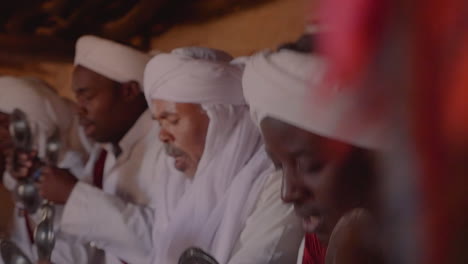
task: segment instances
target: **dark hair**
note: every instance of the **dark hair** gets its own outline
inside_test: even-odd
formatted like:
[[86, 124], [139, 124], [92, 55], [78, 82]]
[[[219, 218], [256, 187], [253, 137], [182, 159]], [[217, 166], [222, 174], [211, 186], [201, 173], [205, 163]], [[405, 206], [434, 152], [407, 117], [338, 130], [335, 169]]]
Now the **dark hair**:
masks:
[[303, 53], [311, 53], [315, 52], [317, 35], [307, 34], [303, 34], [296, 42], [281, 44], [278, 48], [278, 50], [281, 50], [286, 49], [295, 51]]

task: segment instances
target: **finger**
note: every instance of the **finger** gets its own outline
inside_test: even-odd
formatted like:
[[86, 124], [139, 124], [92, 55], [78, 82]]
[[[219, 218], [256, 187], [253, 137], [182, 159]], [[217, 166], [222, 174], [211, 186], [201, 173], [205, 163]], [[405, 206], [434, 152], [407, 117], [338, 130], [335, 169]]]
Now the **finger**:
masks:
[[22, 167], [28, 168], [32, 168], [34, 164], [33, 163], [31, 160], [17, 160], [16, 165]]
[[34, 158], [38, 155], [38, 151], [37, 150], [33, 150], [29, 152], [29, 156], [33, 158]]
[[28, 177], [28, 172], [29, 172], [28, 168], [22, 167], [21, 167], [17, 169], [16, 174], [18, 178], [24, 178]]
[[29, 158], [29, 156], [25, 153], [17, 153], [17, 157], [18, 161], [27, 161]]
[[18, 162], [18, 166], [24, 167], [30, 169], [28, 168], [32, 168], [34, 164], [33, 163], [32, 161], [28, 160], [23, 160], [25, 161], [20, 161]]

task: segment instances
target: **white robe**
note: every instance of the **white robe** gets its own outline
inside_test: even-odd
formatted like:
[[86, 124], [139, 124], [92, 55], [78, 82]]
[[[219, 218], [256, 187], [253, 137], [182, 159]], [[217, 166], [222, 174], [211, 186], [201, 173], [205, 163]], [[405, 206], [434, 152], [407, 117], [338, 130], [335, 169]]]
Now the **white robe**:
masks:
[[275, 173], [270, 175], [263, 187], [262, 191], [253, 212], [247, 219], [246, 224], [234, 249], [233, 254], [228, 264], [261, 264], [271, 264], [294, 263], [298, 255], [298, 250], [304, 233], [299, 220], [295, 214], [292, 206], [285, 205], [280, 198], [281, 182], [281, 174]]
[[[72, 192], [65, 206], [61, 224], [62, 230], [77, 237], [78, 239], [94, 243], [96, 247], [103, 249], [106, 253], [106, 263], [117, 263], [121, 264], [120, 259], [129, 263], [149, 263], [151, 252], [151, 233], [153, 221], [152, 197], [154, 190], [155, 182], [154, 163], [163, 153], [163, 145], [156, 139], [159, 127], [151, 118], [148, 110], [138, 120], [135, 124], [119, 143], [123, 153], [117, 158], [109, 151], [106, 159], [103, 180], [103, 191], [83, 181], [78, 183]], [[87, 182], [91, 182], [94, 164], [101, 150], [96, 149], [86, 167], [88, 177]]]
[[[33, 138], [33, 148], [38, 150], [39, 157], [44, 157], [46, 139], [58, 128], [61, 138], [62, 148], [58, 167], [70, 169], [75, 175], [80, 175], [88, 156], [87, 147], [88, 143], [78, 127], [78, 119], [74, 116], [72, 103], [61, 97], [50, 87], [45, 83], [37, 79], [2, 76], [0, 80], [0, 112], [10, 113], [16, 108], [21, 109], [27, 116]], [[64, 234], [58, 229], [58, 225], [55, 225], [56, 232], [56, 245], [52, 255], [52, 260], [57, 263], [87, 263], [87, 253], [84, 245], [77, 243], [75, 239]], [[25, 253], [32, 260], [37, 260], [37, 255], [35, 247], [31, 242], [25, 220], [19, 202], [15, 209], [13, 217], [13, 228], [10, 233], [12, 239]], [[6, 172], [3, 178], [4, 186], [12, 192], [18, 183]], [[40, 211], [29, 217], [32, 229], [38, 224], [41, 219]], [[59, 222], [63, 207], [55, 205], [55, 223]]]

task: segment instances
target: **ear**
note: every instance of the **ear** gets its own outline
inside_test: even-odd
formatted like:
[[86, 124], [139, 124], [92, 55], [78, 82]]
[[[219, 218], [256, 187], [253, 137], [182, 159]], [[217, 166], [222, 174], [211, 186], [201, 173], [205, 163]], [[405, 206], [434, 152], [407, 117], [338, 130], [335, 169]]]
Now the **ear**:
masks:
[[134, 81], [130, 81], [128, 82], [122, 83], [121, 89], [119, 89], [121, 98], [125, 101], [131, 101], [140, 96], [142, 92], [138, 83], [139, 82]]

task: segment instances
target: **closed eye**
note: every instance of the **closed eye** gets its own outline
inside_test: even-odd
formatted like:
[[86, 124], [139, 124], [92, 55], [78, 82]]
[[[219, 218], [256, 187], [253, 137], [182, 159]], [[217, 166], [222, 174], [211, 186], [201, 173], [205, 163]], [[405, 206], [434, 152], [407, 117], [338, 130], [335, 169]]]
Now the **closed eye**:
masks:
[[325, 166], [325, 162], [321, 161], [322, 160], [308, 158], [304, 159], [305, 158], [298, 158], [296, 164], [298, 172], [300, 172], [304, 174], [312, 174], [320, 172]]

